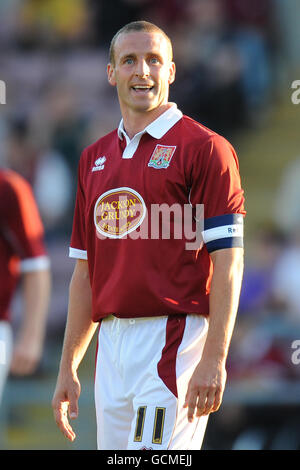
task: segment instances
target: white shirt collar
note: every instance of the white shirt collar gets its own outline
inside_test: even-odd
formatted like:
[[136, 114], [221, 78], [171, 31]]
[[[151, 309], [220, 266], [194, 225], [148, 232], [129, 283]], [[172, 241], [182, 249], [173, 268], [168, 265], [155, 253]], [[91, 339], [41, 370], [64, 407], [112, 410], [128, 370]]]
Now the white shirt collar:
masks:
[[[148, 125], [145, 129], [137, 134], [136, 135], [143, 134], [147, 132], [154, 138], [159, 139], [163, 137], [183, 116], [182, 112], [178, 109], [176, 104], [172, 102], [172, 106], [155, 120]], [[118, 135], [121, 140], [123, 139], [123, 136], [125, 136], [127, 143], [130, 141], [125, 131], [124, 126], [123, 119], [121, 119], [118, 129]]]

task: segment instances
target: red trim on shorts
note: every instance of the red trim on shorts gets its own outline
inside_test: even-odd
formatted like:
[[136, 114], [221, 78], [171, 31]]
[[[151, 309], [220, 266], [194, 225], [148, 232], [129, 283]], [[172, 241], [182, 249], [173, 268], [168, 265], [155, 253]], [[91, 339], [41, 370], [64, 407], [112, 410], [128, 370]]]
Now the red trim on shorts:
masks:
[[166, 342], [164, 347], [162, 351], [162, 355], [160, 360], [157, 366], [158, 374], [161, 379], [173, 394], [178, 397], [177, 387], [176, 372], [176, 362], [178, 349], [181, 343], [183, 336], [185, 328], [186, 322], [186, 315], [172, 315], [168, 317], [166, 328]]

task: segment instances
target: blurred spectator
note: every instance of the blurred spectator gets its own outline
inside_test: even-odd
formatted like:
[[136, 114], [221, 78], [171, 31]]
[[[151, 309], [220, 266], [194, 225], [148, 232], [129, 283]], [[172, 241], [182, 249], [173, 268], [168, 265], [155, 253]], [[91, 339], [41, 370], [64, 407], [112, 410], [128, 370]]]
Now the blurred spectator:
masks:
[[225, 24], [225, 14], [222, 4], [219, 0], [190, 0], [187, 4], [187, 18], [189, 26], [188, 31], [184, 26], [176, 48], [177, 54], [181, 67], [180, 88], [176, 89], [176, 83], [171, 91], [175, 94], [178, 104], [187, 113], [209, 127], [226, 136], [245, 120], [244, 101], [241, 86], [241, 62], [233, 43], [232, 37]]
[[35, 177], [35, 167], [38, 156], [37, 149], [30, 140], [29, 133], [29, 121], [25, 118], [16, 118], [10, 121], [7, 140], [5, 160], [5, 165], [21, 175], [32, 185]]
[[159, 25], [162, 29], [167, 31], [169, 36], [173, 39], [173, 33], [176, 34], [176, 29], [182, 25], [187, 24], [188, 20], [186, 14], [186, 10], [188, 2], [184, 2], [181, 0], [153, 0], [150, 2], [145, 2], [145, 5], [143, 9], [143, 16], [146, 18], [151, 18], [152, 23]]
[[[82, 149], [82, 142], [85, 132], [87, 124], [87, 118], [80, 108], [80, 104], [78, 99], [79, 87], [74, 84], [71, 79], [67, 80], [61, 79], [50, 86], [45, 92], [43, 101], [33, 117], [33, 129], [35, 134], [42, 133], [44, 134], [43, 138], [46, 144], [51, 146], [52, 149], [60, 153], [63, 157], [74, 179], [76, 180], [78, 160]], [[41, 114], [43, 119], [41, 123]]]
[[57, 233], [66, 234], [70, 233], [72, 221], [71, 214], [73, 207], [73, 188], [71, 172], [65, 162], [63, 157], [60, 153], [50, 149], [42, 153], [39, 159], [36, 167], [35, 178], [33, 189], [40, 211], [43, 222], [48, 235]]
[[263, 38], [253, 30], [244, 30], [228, 21], [227, 13], [222, 0], [190, 0], [186, 5], [186, 11], [189, 27], [183, 29], [182, 35], [178, 40], [179, 61], [183, 64], [184, 70], [180, 82], [180, 89], [175, 88], [176, 100], [190, 114], [208, 126], [227, 136], [246, 125], [259, 123], [259, 110], [266, 105], [270, 82], [270, 66], [267, 52]]
[[18, 28], [19, 24], [18, 19], [19, 12], [21, 7], [24, 2], [23, 0], [1, 0], [0, 5], [0, 16], [1, 20], [0, 23], [0, 49], [4, 49], [9, 45], [15, 43], [16, 36], [16, 32]]
[[256, 234], [252, 238], [251, 243], [247, 246], [245, 268], [243, 282], [240, 299], [239, 310], [241, 316], [249, 315], [253, 323], [256, 323], [266, 309], [272, 308], [273, 304], [272, 291], [272, 280], [276, 264], [286, 243], [284, 234], [277, 228], [271, 226], [263, 228]]
[[270, 36], [274, 32], [272, 27], [273, 23], [273, 0], [224, 0], [224, 4], [227, 12], [227, 16], [233, 24], [239, 24], [241, 28], [253, 28], [266, 36]]
[[95, 39], [95, 45], [98, 47], [102, 45], [102, 47], [107, 48], [113, 35], [125, 24], [142, 18], [145, 7], [151, 5], [151, 0], [116, 0], [112, 1], [100, 0], [87, 0], [88, 8], [92, 10], [91, 19], [91, 23], [93, 27]]
[[298, 225], [292, 233], [290, 237], [290, 241], [282, 252], [274, 268], [274, 274], [272, 280], [272, 294], [276, 303], [281, 310], [285, 312], [286, 318], [291, 322], [300, 325], [300, 224], [298, 219]]
[[273, 214], [274, 220], [289, 239], [289, 243], [282, 252], [280, 257], [276, 265], [273, 282], [273, 290], [274, 296], [281, 307], [286, 310], [287, 314], [291, 319], [300, 323], [300, 211], [299, 204], [300, 190], [299, 186], [300, 170], [300, 158], [295, 158], [286, 165], [283, 171], [274, 199]]
[[285, 232], [287, 235], [293, 233], [295, 230], [298, 231], [300, 218], [300, 207], [299, 203], [300, 195], [300, 188], [299, 184], [300, 178], [300, 156], [287, 163], [283, 170], [274, 196], [273, 217], [276, 222], [283, 232]]
[[291, 359], [291, 345], [294, 339], [300, 335], [300, 231], [295, 233], [292, 241], [279, 229], [275, 227], [270, 227], [265, 229], [252, 239], [251, 247], [247, 247], [247, 256], [239, 310], [237, 334], [233, 339], [229, 370], [230, 377], [240, 380], [250, 380], [259, 385], [277, 384], [282, 380], [292, 380], [299, 379], [300, 370], [293, 365]]
[[[33, 138], [30, 123], [25, 119], [20, 120], [15, 120], [10, 127], [10, 134], [7, 141], [7, 146], [5, 154], [5, 165], [23, 176], [32, 185], [44, 226], [48, 234], [53, 231], [69, 231], [71, 226], [72, 196], [73, 187], [72, 184], [72, 173], [76, 173], [77, 162], [74, 161], [74, 169], [71, 173], [64, 156], [57, 151], [47, 147], [47, 141], [39, 137]], [[74, 154], [77, 155], [79, 151]]]
[[26, 0], [21, 6], [19, 13], [18, 41], [19, 45], [26, 48], [37, 47], [50, 47], [52, 48], [65, 47], [76, 44], [80, 45], [88, 36], [88, 18], [85, 0], [42, 0]]

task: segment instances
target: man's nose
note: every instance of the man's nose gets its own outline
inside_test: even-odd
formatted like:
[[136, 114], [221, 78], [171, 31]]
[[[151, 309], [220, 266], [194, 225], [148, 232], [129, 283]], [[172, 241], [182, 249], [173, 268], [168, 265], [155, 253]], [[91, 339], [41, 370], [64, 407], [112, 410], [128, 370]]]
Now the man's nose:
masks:
[[137, 63], [136, 74], [137, 76], [142, 77], [146, 77], [150, 75], [150, 70], [148, 65], [146, 61], [145, 60], [141, 60]]

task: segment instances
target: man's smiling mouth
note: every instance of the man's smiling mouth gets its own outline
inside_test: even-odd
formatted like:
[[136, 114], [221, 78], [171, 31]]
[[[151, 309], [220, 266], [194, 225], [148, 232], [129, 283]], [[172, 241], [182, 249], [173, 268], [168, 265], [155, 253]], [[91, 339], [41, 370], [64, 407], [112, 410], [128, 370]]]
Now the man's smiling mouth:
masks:
[[154, 87], [154, 85], [135, 85], [131, 87], [135, 92], [140, 93], [147, 93], [153, 89]]

